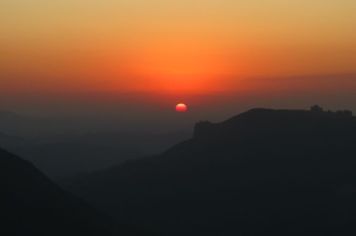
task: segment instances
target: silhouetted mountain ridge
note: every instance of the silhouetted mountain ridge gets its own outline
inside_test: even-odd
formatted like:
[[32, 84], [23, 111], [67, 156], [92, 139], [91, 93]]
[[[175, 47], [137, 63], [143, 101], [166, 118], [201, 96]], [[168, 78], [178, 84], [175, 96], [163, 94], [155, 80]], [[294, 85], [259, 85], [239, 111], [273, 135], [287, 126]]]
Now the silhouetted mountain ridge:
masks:
[[20, 158], [4, 150], [0, 149], [0, 184], [1, 188], [0, 203], [1, 214], [0, 235], [13, 236], [27, 235], [34, 236], [44, 236], [51, 235], [55, 236], [70, 235], [90, 235], [94, 236], [123, 235], [141, 235], [131, 227], [122, 225], [117, 225], [112, 219], [101, 213], [73, 195], [64, 191], [35, 168], [31, 163]]
[[[259, 108], [261, 109], [253, 109], [220, 123], [213, 124], [207, 121], [197, 123], [195, 127], [194, 138], [210, 139], [211, 138], [228, 137], [229, 135], [238, 136], [243, 136], [241, 135], [249, 136], [256, 135], [253, 132], [263, 133], [283, 131], [281, 128], [285, 127], [289, 133], [291, 131], [296, 132], [296, 130], [307, 132], [315, 131], [315, 129], [325, 128], [326, 125], [332, 124], [337, 125], [337, 121], [340, 124], [345, 125], [345, 121], [349, 125], [355, 121], [355, 117], [351, 115], [338, 112], [316, 112], [305, 110], [281, 110], [265, 109]], [[333, 128], [341, 128], [340, 126]]]
[[103, 171], [76, 179], [68, 188], [120, 219], [125, 216], [127, 220], [159, 229], [170, 235], [256, 235], [260, 234], [287, 235], [334, 235], [354, 233], [353, 225], [356, 221], [356, 144], [356, 121], [350, 112], [327, 112], [317, 109], [311, 111], [301, 110], [284, 110], [254, 109], [220, 123], [201, 122], [196, 125], [193, 138], [176, 145], [160, 155], [134, 161]]

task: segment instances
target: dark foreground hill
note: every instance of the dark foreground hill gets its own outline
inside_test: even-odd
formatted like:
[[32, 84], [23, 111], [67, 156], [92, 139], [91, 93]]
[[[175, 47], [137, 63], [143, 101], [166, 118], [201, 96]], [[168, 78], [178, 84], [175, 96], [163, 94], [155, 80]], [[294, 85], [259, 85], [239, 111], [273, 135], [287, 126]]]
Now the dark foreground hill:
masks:
[[31, 164], [1, 149], [0, 150], [0, 213], [1, 217], [0, 226], [0, 235], [9, 236], [21, 236], [25, 235], [32, 236], [61, 236], [65, 235], [72, 236], [76, 236], [81, 235], [85, 236], [134, 235], [134, 231], [127, 227], [123, 228], [119, 228], [110, 218], [103, 215], [85, 203], [68, 193], [59, 188], [40, 172]]
[[215, 124], [203, 122], [196, 125], [194, 137], [173, 147], [164, 153], [154, 157], [129, 162], [114, 168], [76, 179], [68, 188], [97, 206], [120, 219], [154, 228], [170, 235], [354, 235], [356, 219], [356, 119], [348, 112], [335, 113], [318, 111], [254, 109], [221, 123]]

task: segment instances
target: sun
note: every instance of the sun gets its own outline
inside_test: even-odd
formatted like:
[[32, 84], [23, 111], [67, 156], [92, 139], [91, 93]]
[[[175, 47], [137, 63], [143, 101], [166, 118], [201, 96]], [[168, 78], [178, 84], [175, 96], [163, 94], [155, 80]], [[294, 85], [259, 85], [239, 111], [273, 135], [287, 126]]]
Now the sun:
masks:
[[186, 104], [182, 103], [178, 103], [176, 106], [175, 110], [178, 112], [187, 112], [188, 110], [188, 106]]

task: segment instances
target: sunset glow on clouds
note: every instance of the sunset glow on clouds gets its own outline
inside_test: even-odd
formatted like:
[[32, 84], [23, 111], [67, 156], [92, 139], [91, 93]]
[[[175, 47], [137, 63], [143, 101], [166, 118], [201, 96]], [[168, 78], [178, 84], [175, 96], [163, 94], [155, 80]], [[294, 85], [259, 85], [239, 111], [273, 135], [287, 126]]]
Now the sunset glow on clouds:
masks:
[[[270, 77], [286, 79], [291, 76], [309, 75], [351, 74], [356, 72], [356, 2], [351, 0], [302, 0], [294, 1], [272, 0], [257, 1], [213, 0], [181, 0], [177, 1], [153, 0], [105, 0], [101, 1], [81, 0], [48, 1], [42, 0], [3, 0], [0, 4], [0, 88], [10, 90], [65, 90], [103, 91], [107, 90], [128, 91], [154, 91], [178, 93], [252, 89], [267, 90], [288, 82], [275, 79], [270, 82], [261, 82], [253, 78]], [[302, 83], [323, 83], [322, 79], [317, 76], [314, 82], [305, 81]]]

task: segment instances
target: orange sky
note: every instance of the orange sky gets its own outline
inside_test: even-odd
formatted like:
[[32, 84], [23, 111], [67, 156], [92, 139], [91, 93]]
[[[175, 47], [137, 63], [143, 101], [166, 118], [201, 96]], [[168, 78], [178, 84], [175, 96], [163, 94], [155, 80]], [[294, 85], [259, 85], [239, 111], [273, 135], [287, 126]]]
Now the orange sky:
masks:
[[243, 1], [229, 0], [114, 0], [64, 0], [60, 1], [34, 0], [2, 0], [0, 4], [0, 89], [10, 91], [116, 91], [120, 92], [141, 91], [150, 91], [182, 94], [220, 91], [276, 90], [280, 87], [293, 86], [318, 88], [327, 86], [340, 88], [340, 82], [346, 88], [356, 85], [351, 81], [339, 81], [318, 76], [312, 79], [297, 82], [290, 78], [296, 75], [332, 75], [356, 73], [356, 0], [297, 0], [293, 1], [277, 0], [247, 0]]

